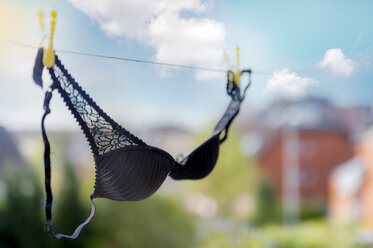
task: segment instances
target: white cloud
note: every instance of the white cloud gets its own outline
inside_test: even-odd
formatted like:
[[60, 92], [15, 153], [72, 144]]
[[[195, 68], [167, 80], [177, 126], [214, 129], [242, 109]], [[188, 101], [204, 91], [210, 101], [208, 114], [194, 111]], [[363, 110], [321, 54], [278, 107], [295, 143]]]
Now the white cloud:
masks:
[[[216, 67], [221, 65], [222, 50], [225, 42], [225, 28], [223, 24], [212, 19], [199, 17], [185, 17], [185, 12], [195, 16], [200, 16], [206, 11], [208, 4], [199, 0], [161, 0], [157, 1], [139, 0], [135, 1], [125, 0], [69, 0], [73, 5], [99, 23], [101, 29], [105, 31], [108, 35], [117, 36], [124, 36], [132, 38], [144, 44], [149, 45], [155, 48], [155, 60], [164, 62], [184, 64], [188, 65]], [[214, 76], [214, 73], [208, 76], [204, 73], [196, 72], [197, 79], [206, 79]]]
[[352, 60], [346, 57], [343, 53], [341, 49], [337, 48], [333, 49], [331, 49], [327, 50], [322, 60], [318, 63], [318, 67], [324, 69], [325, 69], [331, 73], [336, 75], [339, 76], [349, 76], [353, 74], [355, 72], [356, 68], [356, 63]]
[[295, 73], [290, 71], [291, 70], [284, 68], [286, 69], [278, 70], [274, 71], [272, 77], [268, 81], [264, 93], [267, 94], [278, 95], [286, 97], [296, 98], [303, 97], [306, 93], [306, 89], [310, 86], [316, 83], [317, 81], [311, 78], [303, 77], [300, 76]]
[[[35, 24], [35, 30], [37, 30], [38, 24], [35, 17], [35, 21], [30, 19], [29, 13], [35, 9], [28, 9], [20, 8], [17, 4], [10, 1], [0, 1], [0, 76], [2, 77], [13, 74], [18, 75], [31, 75], [31, 70], [36, 52], [36, 51], [29, 52], [29, 48], [23, 48], [10, 43], [10, 41], [16, 41], [31, 44], [35, 41], [36, 32], [29, 30], [29, 26], [25, 27], [27, 23]], [[0, 84], [5, 82], [0, 80]]]

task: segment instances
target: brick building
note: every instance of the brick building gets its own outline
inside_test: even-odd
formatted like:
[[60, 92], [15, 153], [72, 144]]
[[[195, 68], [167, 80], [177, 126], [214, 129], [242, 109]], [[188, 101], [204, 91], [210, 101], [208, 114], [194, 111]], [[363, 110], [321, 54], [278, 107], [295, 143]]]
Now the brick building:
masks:
[[[371, 108], [364, 106], [336, 107], [326, 99], [307, 97], [294, 100], [283, 99], [274, 102], [265, 109], [256, 115], [251, 126], [246, 128], [247, 140], [252, 142], [245, 143], [245, 147], [252, 147], [258, 159], [259, 167], [263, 175], [267, 177], [279, 199], [283, 198], [290, 180], [296, 182], [295, 190], [301, 204], [326, 206], [328, 195], [328, 180], [334, 168], [352, 159], [354, 155], [354, 145], [364, 131], [372, 125], [373, 119]], [[296, 133], [291, 139], [297, 144], [288, 149], [289, 132], [285, 130], [291, 130]], [[289, 162], [296, 170], [295, 174], [288, 170]], [[253, 154], [249, 149], [247, 154]], [[289, 177], [289, 173], [294, 175]]]
[[[346, 133], [340, 130], [324, 129], [308, 129], [300, 128], [297, 132], [297, 141], [298, 145], [297, 160], [299, 182], [298, 187], [299, 196], [302, 203], [314, 203], [318, 205], [327, 203], [328, 189], [328, 179], [332, 170], [338, 165], [351, 159], [353, 155], [353, 148]], [[277, 196], [281, 198], [284, 192], [284, 175], [285, 171], [284, 164], [286, 160], [285, 142], [287, 137], [281, 131], [277, 135], [273, 136], [273, 140], [263, 147], [258, 155], [258, 159], [260, 166], [260, 170], [271, 182]]]

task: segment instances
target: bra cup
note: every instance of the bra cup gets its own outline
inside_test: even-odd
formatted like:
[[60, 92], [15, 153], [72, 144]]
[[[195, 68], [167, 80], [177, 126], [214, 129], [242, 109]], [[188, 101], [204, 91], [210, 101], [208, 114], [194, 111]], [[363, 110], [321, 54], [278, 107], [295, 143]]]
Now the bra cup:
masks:
[[164, 181], [170, 171], [174, 165], [174, 160], [169, 154], [159, 149], [151, 147], [132, 146], [130, 147], [122, 148], [97, 157], [96, 160], [96, 176], [95, 187], [93, 197], [98, 198], [106, 198], [118, 201], [138, 201], [147, 198], [157, 191]]
[[218, 158], [220, 141], [218, 133], [205, 142], [195, 150], [188, 156], [186, 164], [182, 165], [177, 165], [181, 167], [176, 167], [170, 174], [171, 177], [176, 180], [189, 179], [201, 179], [205, 177], [211, 173], [214, 168]]

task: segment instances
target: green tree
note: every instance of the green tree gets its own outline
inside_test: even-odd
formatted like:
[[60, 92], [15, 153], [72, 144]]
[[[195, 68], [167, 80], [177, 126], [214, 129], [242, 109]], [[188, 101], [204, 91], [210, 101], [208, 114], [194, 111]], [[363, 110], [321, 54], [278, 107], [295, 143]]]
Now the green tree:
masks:
[[97, 215], [93, 221], [93, 227], [96, 234], [105, 237], [105, 241], [99, 241], [103, 247], [129, 247], [134, 248], [141, 247], [170, 247], [181, 248], [194, 247], [195, 240], [194, 237], [194, 230], [193, 219], [182, 208], [179, 204], [168, 198], [152, 196], [151, 198], [140, 202], [127, 202], [123, 203], [105, 200], [97, 199]]
[[[229, 131], [229, 137], [220, 147], [218, 161], [210, 175], [202, 180], [187, 181], [187, 189], [186, 194], [189, 194], [193, 192], [204, 194], [216, 200], [218, 204], [219, 214], [225, 216], [234, 217], [232, 214], [232, 205], [237, 197], [243, 194], [248, 195], [252, 200], [246, 204], [251, 204], [254, 194], [257, 181], [257, 173], [254, 160], [252, 158], [248, 157], [243, 154], [240, 140], [241, 134], [233, 128]], [[204, 140], [207, 135], [205, 133], [198, 136], [196, 144], [197, 144]]]
[[[165, 197], [158, 197], [154, 196], [144, 201], [136, 202], [117, 202], [105, 199], [96, 199], [97, 207], [96, 216], [88, 227], [81, 234], [77, 240], [55, 240], [44, 231], [44, 195], [36, 176], [28, 168], [21, 171], [9, 170], [3, 172], [0, 179], [6, 189], [6, 195], [0, 208], [0, 247], [29, 247], [33, 248], [54, 247], [120, 247], [133, 248], [160, 247], [181, 248], [194, 247], [194, 227], [193, 220], [183, 208], [172, 199]], [[74, 169], [66, 163], [64, 171], [64, 184], [60, 185], [62, 190], [54, 195], [54, 218], [53, 225], [54, 231], [68, 234], [73, 232], [74, 228], [86, 218], [90, 211], [82, 202], [88, 201], [88, 197], [81, 198], [79, 193], [79, 185]]]
[[[63, 169], [64, 174], [63, 178], [64, 178], [61, 192], [54, 199], [54, 204], [53, 229], [55, 233], [72, 234], [76, 227], [84, 221], [88, 216], [91, 210], [83, 205], [81, 201], [84, 200], [88, 201], [88, 196], [81, 200], [79, 193], [80, 184], [73, 167], [66, 161], [65, 161]], [[76, 240], [72, 240], [64, 239], [57, 241], [61, 247], [83, 247], [93, 239], [94, 239], [94, 234], [91, 230], [91, 225], [89, 225], [83, 230], [84, 238], [79, 238]]]
[[3, 185], [5, 194], [4, 203], [0, 209], [0, 247], [28, 247], [32, 248], [43, 247], [50, 247], [52, 243], [48, 236], [45, 235], [44, 228], [43, 218], [41, 210], [43, 206], [43, 198], [41, 189], [36, 181], [36, 177], [34, 175], [28, 168], [18, 169], [17, 170], [15, 165], [14, 167], [3, 168], [1, 177], [0, 179]]
[[261, 225], [281, 221], [281, 213], [280, 208], [277, 203], [275, 194], [269, 182], [263, 178], [259, 182], [256, 192], [256, 209], [255, 214], [251, 222], [255, 225]]

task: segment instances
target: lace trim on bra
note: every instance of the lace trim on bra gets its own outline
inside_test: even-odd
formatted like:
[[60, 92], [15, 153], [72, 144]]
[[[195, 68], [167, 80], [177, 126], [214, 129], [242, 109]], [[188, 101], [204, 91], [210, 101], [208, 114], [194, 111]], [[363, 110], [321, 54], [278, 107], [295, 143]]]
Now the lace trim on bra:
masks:
[[90, 145], [92, 152], [96, 155], [103, 155], [110, 151], [129, 146], [137, 145], [142, 146], [148, 146], [142, 140], [132, 134], [109, 117], [92, 99], [80, 86], [67, 71], [56, 55], [55, 60], [55, 65], [49, 69], [54, 85], [58, 90], [64, 100], [65, 103], [81, 127]]

